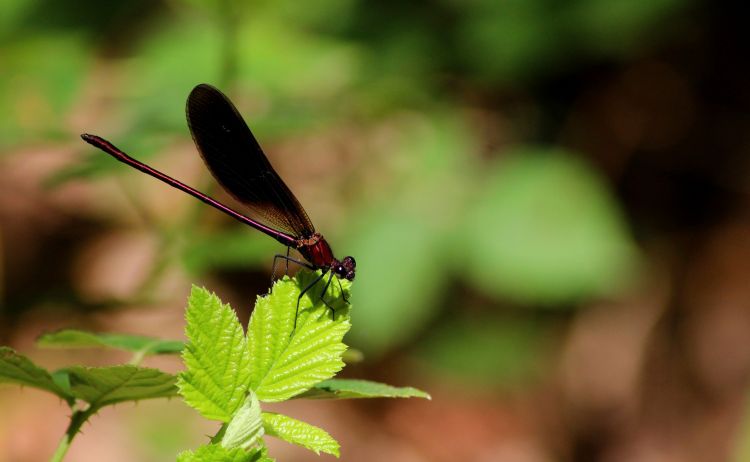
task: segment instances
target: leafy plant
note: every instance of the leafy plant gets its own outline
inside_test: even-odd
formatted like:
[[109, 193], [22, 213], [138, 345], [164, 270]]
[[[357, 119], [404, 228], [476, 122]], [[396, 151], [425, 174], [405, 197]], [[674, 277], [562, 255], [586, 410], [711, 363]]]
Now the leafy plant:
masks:
[[[130, 364], [96, 368], [73, 366], [50, 372], [9, 348], [0, 346], [0, 383], [10, 383], [42, 389], [61, 397], [73, 410], [69, 427], [50, 461], [62, 460], [73, 439], [86, 421], [104, 407], [122, 402], [178, 396], [207, 419], [221, 421], [217, 434], [206, 444], [194, 450], [179, 453], [178, 462], [203, 461], [270, 461], [263, 439], [267, 434], [320, 453], [339, 455], [339, 443], [322, 429], [285, 415], [262, 411], [262, 403], [283, 401], [296, 398], [325, 399], [430, 397], [425, 392], [409, 387], [400, 388], [363, 380], [342, 380], [333, 378], [344, 366], [343, 355], [347, 348], [342, 339], [350, 327], [348, 296], [351, 282], [343, 280], [317, 284], [304, 291], [321, 273], [302, 271], [295, 277], [278, 280], [268, 295], [258, 298], [245, 334], [232, 308], [206, 289], [193, 287], [186, 312], [186, 343], [136, 336], [113, 334], [98, 334], [75, 330], [65, 330], [41, 336], [37, 345], [44, 347], [99, 347], [114, 348], [133, 352]], [[176, 376], [155, 369], [138, 366], [145, 356], [159, 354], [172, 354], [181, 352], [186, 369]]]

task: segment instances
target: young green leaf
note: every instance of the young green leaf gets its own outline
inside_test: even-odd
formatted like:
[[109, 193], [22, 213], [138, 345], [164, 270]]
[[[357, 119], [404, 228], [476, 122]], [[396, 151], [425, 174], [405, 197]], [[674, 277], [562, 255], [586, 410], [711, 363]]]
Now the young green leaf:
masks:
[[324, 452], [339, 457], [339, 443], [334, 439], [325, 431], [317, 427], [281, 414], [266, 412], [262, 413], [263, 424], [266, 434], [276, 437], [288, 442], [302, 446], [313, 451], [317, 454]]
[[250, 358], [244, 333], [236, 315], [229, 305], [222, 304], [218, 297], [204, 289], [194, 286], [191, 292], [186, 317], [187, 323], [186, 332], [189, 342], [184, 349], [182, 357], [187, 369], [180, 373], [178, 383], [180, 393], [188, 404], [197, 410], [206, 418], [229, 422], [234, 414], [244, 401], [249, 381], [250, 367]]
[[41, 347], [58, 348], [87, 348], [104, 347], [134, 352], [141, 352], [145, 354], [172, 354], [181, 352], [184, 346], [183, 341], [173, 340], [163, 340], [150, 337], [120, 334], [95, 333], [72, 329], [66, 329], [55, 332], [44, 334], [37, 339], [37, 345]]
[[299, 398], [316, 399], [342, 399], [365, 398], [408, 398], [413, 397], [431, 399], [431, 397], [428, 393], [412, 387], [395, 387], [385, 384], [365, 380], [345, 379], [330, 379], [317, 384], [311, 389], [299, 396]]
[[[297, 315], [297, 302], [300, 292], [319, 276], [320, 272], [301, 271], [294, 280], [286, 277], [276, 282], [270, 294], [258, 299], [248, 327], [248, 348], [253, 359], [251, 377], [249, 383], [261, 401], [272, 402], [283, 401], [305, 391], [321, 381], [333, 377], [343, 366], [342, 355], [347, 346], [341, 340], [350, 327], [348, 303], [343, 300], [338, 280], [333, 280], [326, 291], [325, 300], [335, 309], [333, 314], [320, 297], [325, 285], [325, 277], [301, 298]], [[350, 282], [345, 280], [340, 283], [347, 293]]]
[[194, 451], [184, 451], [177, 456], [177, 462], [254, 462], [262, 460], [263, 455], [260, 449], [257, 448], [249, 452], [241, 448], [226, 448], [222, 446], [213, 444], [208, 444], [201, 447]]
[[48, 371], [36, 365], [26, 357], [17, 353], [13, 349], [6, 347], [0, 347], [0, 383], [9, 383], [28, 386], [48, 391], [67, 401], [70, 405], [75, 400], [68, 392], [55, 381]]
[[130, 365], [122, 365], [106, 367], [91, 367], [75, 366], [63, 369], [57, 372], [65, 372], [68, 377], [71, 392], [74, 397], [90, 403], [92, 407], [97, 408], [126, 401], [134, 401], [146, 399], [170, 397], [177, 395], [176, 381], [174, 376], [155, 369], [138, 367]]
[[228, 425], [221, 441], [221, 445], [227, 448], [232, 448], [239, 447], [244, 449], [248, 449], [257, 443], [263, 434], [260, 404], [256, 395], [251, 389], [242, 406], [234, 415]]

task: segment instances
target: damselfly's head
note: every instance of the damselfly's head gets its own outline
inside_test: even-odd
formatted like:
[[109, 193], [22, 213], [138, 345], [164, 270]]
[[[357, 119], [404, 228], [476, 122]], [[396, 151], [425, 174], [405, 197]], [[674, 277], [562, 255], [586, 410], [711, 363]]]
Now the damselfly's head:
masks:
[[333, 272], [340, 278], [344, 278], [350, 281], [354, 279], [355, 275], [356, 262], [353, 257], [348, 256], [339, 261], [335, 262], [335, 263], [332, 267]]

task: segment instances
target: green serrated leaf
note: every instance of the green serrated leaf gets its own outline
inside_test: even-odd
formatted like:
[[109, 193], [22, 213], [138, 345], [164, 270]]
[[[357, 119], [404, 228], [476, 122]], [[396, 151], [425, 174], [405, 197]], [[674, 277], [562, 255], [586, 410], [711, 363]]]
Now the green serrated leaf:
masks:
[[182, 356], [187, 369], [180, 374], [178, 382], [180, 393], [188, 404], [197, 410], [206, 418], [229, 422], [234, 414], [244, 401], [250, 376], [250, 357], [244, 332], [234, 312], [229, 305], [222, 304], [219, 298], [205, 289], [194, 286], [191, 292], [186, 317], [187, 322], [186, 333], [189, 341], [184, 350]]
[[418, 398], [431, 399], [429, 394], [421, 390], [411, 387], [396, 387], [385, 384], [365, 380], [345, 379], [330, 379], [315, 385], [314, 387], [298, 397], [309, 399], [346, 399], [369, 398], [409, 398], [414, 397]]
[[72, 329], [66, 329], [60, 331], [44, 334], [37, 339], [37, 345], [41, 347], [54, 348], [86, 348], [103, 347], [123, 350], [133, 352], [139, 352], [147, 355], [154, 354], [172, 354], [181, 352], [184, 346], [183, 341], [173, 340], [163, 340], [150, 337], [120, 334], [95, 333]]
[[[297, 300], [301, 291], [319, 277], [319, 272], [300, 271], [293, 280], [287, 277], [276, 282], [270, 294], [258, 299], [248, 327], [248, 347], [253, 360], [250, 387], [255, 390], [261, 401], [272, 402], [283, 401], [305, 391], [321, 381], [332, 377], [344, 366], [342, 355], [347, 347], [342, 341], [343, 337], [350, 328], [349, 313], [350, 306], [343, 300], [338, 279], [331, 280], [324, 298], [334, 309], [333, 320], [331, 311], [321, 299], [321, 293], [326, 285], [327, 277], [323, 278], [301, 298], [295, 329], [294, 320], [297, 310]], [[343, 280], [340, 285], [347, 293], [351, 282]]]
[[74, 401], [71, 395], [55, 381], [52, 375], [46, 370], [34, 364], [31, 360], [24, 356], [19, 354], [12, 349], [7, 347], [0, 347], [0, 383], [8, 383], [28, 386], [48, 391], [56, 395], [70, 403]]
[[128, 365], [105, 367], [92, 367], [74, 366], [60, 370], [67, 374], [70, 385], [71, 394], [76, 398], [90, 403], [92, 407], [99, 408], [105, 406], [127, 401], [136, 401], [146, 399], [172, 397], [177, 395], [176, 380], [174, 376], [152, 368], [145, 368]]
[[221, 441], [221, 445], [227, 448], [232, 448], [239, 447], [245, 449], [249, 448], [256, 444], [263, 435], [260, 404], [256, 395], [251, 389], [242, 406], [234, 415], [228, 425]]
[[214, 444], [208, 444], [201, 447], [194, 451], [184, 451], [177, 456], [177, 462], [255, 462], [260, 460], [263, 455], [260, 449], [257, 448], [248, 452], [241, 448], [228, 448]]
[[267, 434], [282, 439], [288, 442], [302, 446], [313, 451], [317, 454], [324, 452], [339, 457], [339, 446], [338, 442], [322, 429], [306, 423], [281, 414], [262, 412], [263, 425]]

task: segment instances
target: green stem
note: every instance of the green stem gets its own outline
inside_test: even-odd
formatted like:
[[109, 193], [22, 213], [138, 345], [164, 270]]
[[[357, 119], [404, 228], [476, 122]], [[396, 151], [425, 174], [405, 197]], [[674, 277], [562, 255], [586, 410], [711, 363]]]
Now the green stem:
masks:
[[128, 363], [130, 365], [136, 366], [140, 366], [141, 363], [146, 355], [147, 349], [143, 349], [139, 350], [134, 353], [132, 358], [131, 359]]
[[79, 410], [75, 410], [71, 417], [70, 423], [57, 448], [50, 460], [50, 462], [58, 462], [62, 461], [70, 446], [74, 437], [79, 433], [82, 426], [92, 415], [96, 413], [96, 409], [89, 407], [87, 409]]
[[219, 444], [222, 440], [228, 426], [228, 423], [223, 423], [219, 430], [217, 432], [211, 439], [211, 443], [214, 444]]

